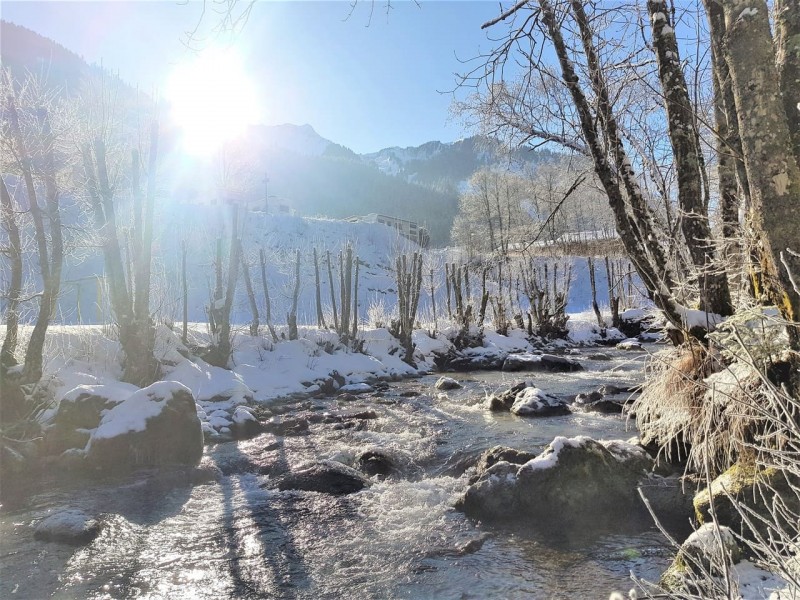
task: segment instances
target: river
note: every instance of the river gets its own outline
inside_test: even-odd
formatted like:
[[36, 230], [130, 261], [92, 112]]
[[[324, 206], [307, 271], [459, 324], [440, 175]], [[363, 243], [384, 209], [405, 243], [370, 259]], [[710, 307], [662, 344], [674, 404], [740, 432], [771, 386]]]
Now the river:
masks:
[[[310, 435], [279, 437], [266, 434], [244, 442], [230, 442], [207, 447], [204, 462], [218, 465], [225, 474], [219, 482], [203, 485], [182, 485], [148, 473], [112, 482], [71, 481], [33, 495], [24, 505], [0, 512], [0, 597], [89, 599], [118, 598], [208, 599], [239, 598], [535, 598], [607, 598], [611, 591], [631, 588], [630, 572], [653, 581], [668, 564], [671, 552], [656, 529], [638, 519], [625, 529], [609, 533], [567, 532], [546, 535], [522, 526], [489, 527], [474, 521], [452, 508], [468, 484], [464, 470], [486, 449], [499, 444], [530, 451], [541, 449], [556, 435], [586, 435], [603, 440], [635, 436], [635, 427], [621, 416], [585, 414], [536, 419], [487, 412], [482, 402], [486, 394], [520, 380], [522, 374], [489, 373], [451, 374], [465, 386], [441, 396], [433, 387], [437, 375], [395, 383], [379, 394], [347, 402], [331, 398], [294, 403], [308, 410], [371, 408], [378, 415], [360, 427], [344, 428], [322, 423], [311, 426]], [[360, 452], [378, 448], [396, 464], [396, 474], [348, 497], [269, 489], [269, 469], [279, 464], [291, 467], [311, 460], [332, 459], [353, 465]], [[563, 395], [589, 391], [601, 384], [631, 385], [642, 381], [642, 355], [604, 349], [609, 360], [589, 359], [597, 350], [587, 350], [577, 357], [588, 369], [576, 374], [527, 374], [541, 389]], [[91, 544], [79, 548], [33, 540], [32, 527], [48, 510], [64, 506], [106, 516], [107, 526]]]

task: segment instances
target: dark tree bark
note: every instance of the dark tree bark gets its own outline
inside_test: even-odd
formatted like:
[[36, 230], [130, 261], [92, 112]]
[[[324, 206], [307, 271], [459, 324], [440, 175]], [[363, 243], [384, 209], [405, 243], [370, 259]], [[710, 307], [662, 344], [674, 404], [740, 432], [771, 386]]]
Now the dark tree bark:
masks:
[[[551, 40], [562, 71], [562, 78], [572, 99], [579, 118], [581, 130], [594, 163], [596, 173], [607, 195], [624, 248], [637, 270], [654, 302], [674, 324], [681, 326], [681, 318], [675, 306], [672, 292], [676, 287], [674, 278], [668, 266], [652, 223], [652, 216], [642, 197], [633, 169], [621, 141], [600, 66], [593, 43], [593, 35], [581, 3], [577, 1], [570, 2], [581, 33], [582, 42], [588, 61], [592, 86], [597, 97], [598, 115], [596, 120], [591, 106], [582, 88], [562, 34], [559, 20], [548, 0], [540, 0], [542, 22]], [[605, 150], [607, 146], [615, 160], [614, 168], [608, 161]], [[631, 217], [626, 211], [626, 199], [631, 205]], [[599, 138], [598, 131], [604, 132], [605, 143]], [[620, 183], [620, 178], [625, 190], [624, 195]]]
[[775, 22], [775, 35], [776, 59], [781, 91], [783, 99], [784, 109], [787, 116], [795, 159], [800, 165], [800, 109], [798, 105], [800, 101], [800, 4], [795, 0], [775, 0], [774, 6]]
[[667, 119], [669, 137], [672, 148], [677, 176], [678, 199], [681, 212], [679, 219], [685, 243], [698, 276], [698, 283], [702, 310], [726, 316], [732, 314], [732, 308], [727, 278], [716, 262], [711, 231], [704, 199], [703, 182], [704, 165], [695, 122], [695, 114], [689, 95], [681, 63], [675, 31], [666, 3], [661, 0], [648, 0], [647, 5], [652, 26], [653, 38]]
[[[800, 272], [800, 258], [788, 252], [800, 250], [800, 243], [797, 232], [800, 227], [800, 168], [794, 158], [790, 128], [778, 82], [778, 77], [766, 3], [762, 0], [732, 0], [724, 4], [726, 32], [726, 57], [731, 74], [746, 168], [753, 201], [752, 220], [761, 240], [760, 255], [767, 295], [789, 322], [796, 322], [800, 317], [800, 297], [791, 280]], [[800, 335], [795, 327], [789, 327], [790, 343], [794, 349], [800, 349]]]

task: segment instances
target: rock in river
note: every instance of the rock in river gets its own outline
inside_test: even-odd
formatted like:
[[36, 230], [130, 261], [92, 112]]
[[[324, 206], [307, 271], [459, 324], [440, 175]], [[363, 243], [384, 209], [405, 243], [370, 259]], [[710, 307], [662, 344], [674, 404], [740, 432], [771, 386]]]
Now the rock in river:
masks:
[[641, 447], [621, 441], [599, 442], [587, 437], [556, 437], [540, 455], [520, 466], [501, 460], [489, 468], [469, 487], [457, 506], [470, 516], [491, 521], [521, 520], [549, 527], [584, 525], [600, 525], [629, 518], [631, 509], [640, 505], [635, 485], [652, 466], [652, 461]]
[[145, 467], [167, 465], [198, 465], [203, 454], [203, 434], [192, 393], [185, 385], [172, 381], [161, 381], [141, 389], [105, 413], [100, 424], [92, 434], [87, 457], [89, 466], [108, 472], [118, 473]]
[[281, 476], [277, 481], [277, 488], [282, 491], [289, 490], [296, 490], [311, 491], [336, 495], [344, 495], [359, 491], [371, 485], [370, 481], [354, 469], [335, 461], [323, 460], [304, 467]]
[[86, 545], [98, 536], [102, 528], [102, 522], [77, 509], [62, 509], [51, 514], [38, 523], [34, 531], [34, 537], [39, 540], [57, 542], [74, 545]]
[[560, 372], [571, 372], [583, 370], [583, 366], [575, 360], [560, 356], [549, 354], [536, 355], [532, 354], [511, 354], [506, 357], [502, 367], [502, 371], [537, 371]]

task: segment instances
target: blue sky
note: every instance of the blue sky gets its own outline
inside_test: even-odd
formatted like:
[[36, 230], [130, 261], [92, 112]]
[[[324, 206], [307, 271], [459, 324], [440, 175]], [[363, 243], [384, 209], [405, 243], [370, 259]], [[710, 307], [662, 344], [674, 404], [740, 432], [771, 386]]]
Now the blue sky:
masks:
[[[323, 136], [359, 152], [375, 151], [383, 147], [417, 145], [430, 140], [452, 141], [467, 134], [458, 122], [449, 120], [450, 93], [457, 81], [453, 73], [467, 70], [461, 62], [488, 50], [492, 45], [479, 25], [498, 14], [498, 2], [422, 1], [419, 6], [409, 1], [394, 0], [387, 16], [385, 0], [375, 0], [373, 15], [371, 0], [360, 0], [349, 19], [350, 3], [343, 1], [311, 2], [258, 2], [235, 43], [256, 86], [265, 124], [310, 123]], [[185, 32], [194, 28], [201, 14], [201, 2], [25, 2], [4, 0], [0, 6], [0, 16], [51, 38], [92, 62], [101, 62], [124, 79], [146, 91], [162, 89], [170, 70], [193, 54], [183, 43]], [[207, 12], [205, 26], [213, 22], [213, 15]]]

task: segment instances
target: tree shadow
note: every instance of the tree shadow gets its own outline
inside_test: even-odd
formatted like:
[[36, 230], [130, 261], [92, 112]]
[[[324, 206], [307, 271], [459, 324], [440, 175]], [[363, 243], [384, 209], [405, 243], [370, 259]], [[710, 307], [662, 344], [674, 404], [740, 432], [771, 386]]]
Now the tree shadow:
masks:
[[227, 551], [227, 563], [233, 586], [232, 595], [238, 598], [292, 598], [297, 596], [299, 590], [308, 590], [314, 583], [302, 552], [298, 547], [290, 522], [284, 515], [284, 503], [293, 501], [286, 492], [278, 494], [259, 488], [253, 474], [267, 474], [274, 475], [288, 472], [290, 468], [284, 440], [279, 438], [270, 447], [271, 460], [269, 464], [255, 462], [241, 450], [239, 443], [235, 442], [220, 445], [209, 454], [213, 462], [225, 463], [219, 466], [225, 471], [225, 465], [234, 464], [236, 473], [227, 474], [221, 482], [223, 498], [223, 520], [219, 534]]

